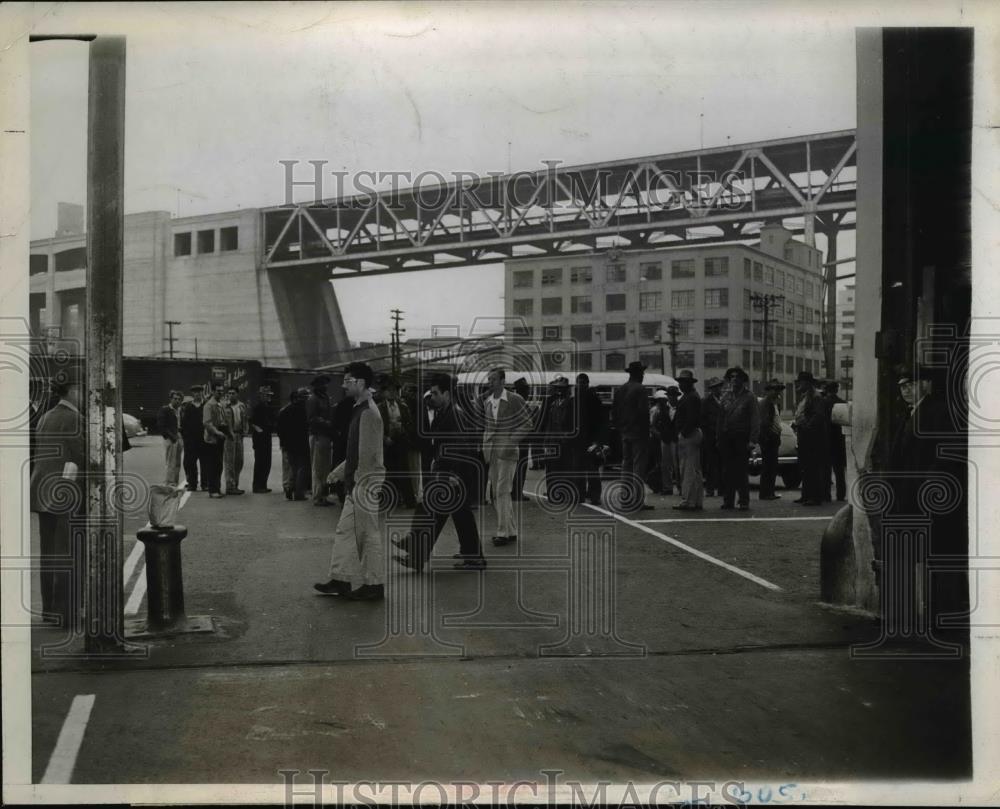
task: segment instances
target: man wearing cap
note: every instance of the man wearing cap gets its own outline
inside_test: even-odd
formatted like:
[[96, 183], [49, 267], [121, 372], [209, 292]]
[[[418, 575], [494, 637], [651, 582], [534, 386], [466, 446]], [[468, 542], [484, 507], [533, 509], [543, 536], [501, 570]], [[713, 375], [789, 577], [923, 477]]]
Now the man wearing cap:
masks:
[[253, 493], [271, 493], [267, 485], [272, 463], [273, 445], [273, 436], [276, 426], [276, 416], [271, 405], [272, 391], [270, 387], [264, 386], [259, 389], [258, 400], [250, 411], [249, 424], [254, 460], [252, 486]]
[[79, 597], [82, 580], [82, 548], [74, 549], [71, 521], [82, 516], [84, 499], [83, 476], [86, 466], [85, 426], [80, 410], [82, 395], [79, 372], [72, 368], [63, 373], [63, 378], [51, 381], [51, 390], [59, 399], [55, 406], [41, 416], [37, 428], [37, 444], [38, 456], [29, 483], [30, 509], [38, 514], [40, 545], [40, 587], [44, 621], [67, 627], [80, 610]]
[[225, 445], [230, 432], [223, 402], [224, 386], [220, 383], [213, 383], [212, 395], [205, 404], [203, 410], [203, 432], [206, 466], [205, 475], [210, 499], [223, 497], [221, 486]]
[[810, 372], [803, 370], [798, 373], [795, 384], [797, 394], [799, 398], [792, 427], [797, 435], [798, 457], [802, 481], [802, 495], [798, 502], [805, 506], [818, 506], [822, 503], [824, 487], [823, 476], [827, 463], [826, 458], [829, 452], [829, 412], [816, 387], [815, 379]]
[[[545, 475], [547, 498], [553, 499], [560, 484], [564, 484], [576, 491], [576, 487], [572, 485], [571, 480], [574, 469], [574, 443], [575, 423], [573, 403], [569, 396], [569, 380], [561, 375], [553, 379], [550, 385], [550, 393], [545, 412], [545, 422], [543, 426], [543, 432], [546, 437], [546, 468]], [[565, 495], [565, 489], [560, 494]]]
[[650, 411], [650, 453], [648, 483], [655, 494], [672, 495], [675, 477], [676, 433], [674, 418], [679, 391], [676, 386], [671, 386], [674, 392], [672, 396], [669, 389], [658, 389], [653, 393]]
[[654, 508], [644, 503], [645, 487], [643, 481], [648, 453], [650, 434], [649, 401], [643, 382], [645, 366], [641, 362], [633, 361], [626, 367], [630, 379], [615, 391], [613, 403], [614, 422], [622, 441], [622, 456], [621, 477], [633, 489], [627, 504], [635, 510], [648, 510]]
[[166, 469], [165, 480], [165, 485], [177, 488], [179, 477], [183, 447], [180, 436], [181, 404], [183, 400], [183, 393], [178, 390], [170, 390], [168, 403], [159, 409], [157, 420], [158, 430], [164, 441]]
[[734, 500], [738, 496], [739, 511], [749, 510], [749, 453], [759, 440], [760, 419], [757, 399], [748, 388], [749, 378], [745, 371], [737, 367], [726, 372], [731, 388], [721, 399], [717, 436], [722, 465], [722, 510], [734, 509]]
[[306, 404], [306, 412], [311, 460], [312, 498], [314, 506], [326, 506], [330, 505], [326, 498], [326, 481], [331, 467], [332, 451], [333, 411], [327, 389], [331, 378], [325, 374], [320, 374], [311, 381], [312, 392]]
[[702, 464], [705, 481], [705, 495], [715, 497], [716, 491], [720, 489], [720, 480], [721, 460], [717, 440], [717, 431], [721, 404], [721, 395], [724, 382], [720, 377], [713, 377], [705, 382], [706, 395], [702, 401], [701, 426], [703, 434], [702, 445]]
[[497, 533], [493, 538], [493, 544], [499, 546], [515, 542], [517, 538], [517, 529], [515, 525], [511, 492], [514, 473], [518, 460], [518, 448], [531, 429], [529, 412], [522, 397], [504, 388], [505, 374], [503, 368], [495, 368], [488, 374], [489, 393], [482, 401], [483, 410], [482, 419], [483, 429], [482, 450], [484, 463], [488, 465], [489, 483], [492, 490], [497, 517]]
[[378, 380], [381, 396], [377, 406], [383, 421], [384, 433], [384, 456], [387, 483], [394, 489], [398, 504], [405, 508], [414, 508], [416, 504], [412, 475], [409, 466], [409, 437], [413, 430], [411, 411], [399, 397], [398, 383], [389, 375], [381, 375]]
[[590, 379], [586, 373], [579, 373], [576, 378], [576, 388], [574, 400], [574, 411], [578, 419], [578, 430], [574, 442], [574, 456], [578, 495], [581, 501], [588, 500], [592, 505], [601, 506], [601, 489], [600, 466], [605, 457], [606, 443], [607, 420], [599, 398], [589, 385]]
[[[836, 489], [836, 500], [843, 503], [846, 498], [846, 442], [841, 425], [834, 423], [831, 417], [829, 442], [830, 450], [829, 458]], [[831, 415], [834, 405], [846, 403], [838, 394], [840, 384], [834, 380], [829, 380], [824, 386], [824, 395], [827, 399]], [[825, 485], [824, 493], [829, 501], [830, 475], [826, 474], [824, 479]]]
[[781, 443], [782, 423], [780, 412], [780, 398], [787, 386], [776, 379], [772, 379], [765, 387], [765, 395], [760, 401], [760, 446], [762, 462], [759, 487], [759, 499], [766, 501], [780, 499], [780, 495], [774, 491], [778, 468], [778, 457]]
[[703, 482], [701, 462], [701, 445], [703, 438], [701, 428], [701, 400], [695, 389], [696, 378], [691, 370], [681, 370], [677, 379], [682, 394], [678, 402], [674, 420], [677, 437], [681, 502], [673, 507], [678, 510], [700, 511], [703, 507]]
[[202, 488], [207, 491], [207, 481], [205, 473], [203, 426], [204, 388], [198, 384], [190, 387], [191, 400], [181, 404], [180, 431], [183, 443], [183, 463], [186, 479], [186, 487], [188, 491], [197, 491], [199, 484], [199, 468]]

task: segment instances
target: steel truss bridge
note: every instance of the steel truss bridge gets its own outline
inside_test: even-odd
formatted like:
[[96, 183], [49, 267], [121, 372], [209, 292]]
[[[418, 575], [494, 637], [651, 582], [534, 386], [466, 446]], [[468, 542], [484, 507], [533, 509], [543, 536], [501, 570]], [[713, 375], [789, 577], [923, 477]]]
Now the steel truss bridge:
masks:
[[833, 238], [829, 258], [836, 258], [836, 232], [854, 228], [856, 212], [856, 130], [847, 130], [769, 141], [568, 167], [549, 161], [539, 170], [456, 180], [262, 209], [261, 261], [264, 269], [328, 269], [331, 278], [501, 262], [513, 258], [542, 257], [615, 248], [622, 250], [753, 240], [762, 224], [782, 224], [812, 244], [817, 231]]

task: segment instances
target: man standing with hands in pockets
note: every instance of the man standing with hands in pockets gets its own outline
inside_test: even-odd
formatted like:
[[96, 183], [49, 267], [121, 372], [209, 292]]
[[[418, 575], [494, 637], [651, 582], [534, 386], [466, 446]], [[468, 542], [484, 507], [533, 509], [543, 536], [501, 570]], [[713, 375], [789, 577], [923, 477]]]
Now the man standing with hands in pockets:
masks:
[[703, 507], [704, 483], [702, 474], [701, 457], [702, 432], [700, 427], [701, 419], [701, 400], [694, 387], [696, 380], [691, 370], [682, 370], [676, 378], [682, 394], [678, 402], [674, 419], [674, 424], [677, 434], [677, 441], [680, 466], [680, 491], [682, 498], [681, 503], [672, 507], [677, 510], [701, 511]]
[[511, 495], [512, 484], [519, 454], [519, 446], [526, 436], [530, 428], [530, 418], [524, 399], [516, 393], [508, 391], [504, 388], [505, 372], [500, 368], [495, 368], [487, 375], [491, 394], [484, 400], [483, 449], [484, 462], [489, 466], [489, 481], [492, 489], [497, 516], [497, 533], [493, 538], [493, 545], [500, 546], [515, 542], [517, 538]]

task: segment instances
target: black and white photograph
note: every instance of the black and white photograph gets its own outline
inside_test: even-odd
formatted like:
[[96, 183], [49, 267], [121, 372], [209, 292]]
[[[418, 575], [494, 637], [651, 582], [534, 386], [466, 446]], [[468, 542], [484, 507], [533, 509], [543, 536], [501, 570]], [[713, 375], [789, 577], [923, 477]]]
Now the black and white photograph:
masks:
[[1000, 555], [993, 495], [999, 478], [1000, 10], [990, 2], [498, 2], [16, 3], [0, 6], [0, 497], [3, 803], [622, 806], [815, 804], [998, 805]]

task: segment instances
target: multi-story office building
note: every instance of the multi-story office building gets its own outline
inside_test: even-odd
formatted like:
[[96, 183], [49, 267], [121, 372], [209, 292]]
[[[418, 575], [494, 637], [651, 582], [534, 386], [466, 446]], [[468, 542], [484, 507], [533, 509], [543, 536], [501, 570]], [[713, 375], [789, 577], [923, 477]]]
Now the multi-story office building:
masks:
[[[671, 372], [691, 368], [699, 379], [722, 375], [726, 368], [739, 364], [749, 371], [756, 388], [765, 376], [791, 382], [801, 369], [823, 376], [822, 331], [822, 252], [797, 240], [785, 228], [770, 226], [761, 229], [761, 241], [754, 245], [730, 244], [686, 246], [630, 252], [618, 251], [509, 260], [505, 262], [506, 316], [510, 319], [513, 338], [538, 345], [546, 367], [567, 370], [620, 370], [637, 358], [652, 370]], [[764, 296], [775, 296], [768, 312], [766, 369], [764, 351]], [[789, 387], [785, 406], [791, 406], [793, 391]]]
[[832, 374], [841, 384], [841, 397], [849, 398], [853, 380], [855, 325], [855, 286], [853, 282], [838, 289], [837, 298], [837, 363], [836, 374]]

